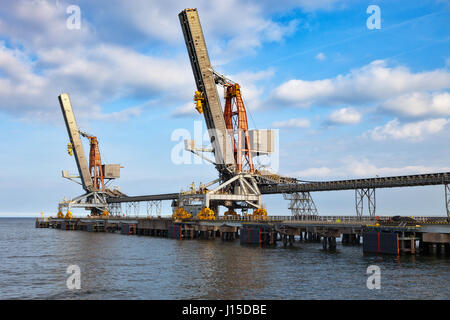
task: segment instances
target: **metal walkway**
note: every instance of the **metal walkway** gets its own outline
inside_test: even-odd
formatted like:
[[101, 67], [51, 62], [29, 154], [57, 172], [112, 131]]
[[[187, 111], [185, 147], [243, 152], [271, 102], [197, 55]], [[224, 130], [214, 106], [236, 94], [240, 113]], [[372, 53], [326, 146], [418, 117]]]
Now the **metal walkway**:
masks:
[[[259, 187], [262, 194], [277, 194], [301, 192], [335, 191], [342, 190], [351, 190], [373, 188], [383, 188], [406, 187], [434, 185], [443, 185], [450, 184], [450, 172], [438, 173], [414, 175], [357, 179], [329, 181], [292, 184], [283, 184], [263, 185]], [[178, 199], [178, 193], [169, 193], [167, 194], [148, 195], [112, 198], [107, 199], [109, 203], [134, 202], [146, 201], [169, 200]]]
[[450, 172], [444, 173], [437, 173], [414, 175], [370, 178], [362, 179], [343, 180], [316, 182], [312, 182], [295, 184], [278, 184], [262, 186], [259, 188], [262, 194], [292, 193], [297, 192], [307, 192], [330, 191], [347, 190], [383, 188], [406, 187], [436, 185], [443, 185], [450, 184]]
[[169, 193], [167, 194], [146, 195], [140, 196], [133, 196], [108, 198], [107, 201], [109, 203], [115, 203], [132, 202], [153, 201], [167, 200], [171, 200], [178, 199], [179, 195], [179, 193]]

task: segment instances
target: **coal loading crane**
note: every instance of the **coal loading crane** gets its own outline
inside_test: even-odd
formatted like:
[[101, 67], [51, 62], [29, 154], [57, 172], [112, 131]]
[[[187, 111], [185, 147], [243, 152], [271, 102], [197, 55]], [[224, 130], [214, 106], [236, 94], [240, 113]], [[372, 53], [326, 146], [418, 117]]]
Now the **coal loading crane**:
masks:
[[[75, 157], [78, 170], [79, 176], [73, 176], [69, 175], [68, 171], [63, 171], [62, 176], [81, 185], [85, 192], [84, 194], [70, 200], [62, 200], [59, 204], [57, 217], [61, 217], [72, 218], [71, 208], [83, 208], [90, 211], [92, 216], [109, 216], [107, 198], [114, 197], [126, 196], [117, 189], [106, 188], [106, 183], [120, 177], [120, 164], [102, 164], [97, 137], [79, 130], [75, 118], [69, 96], [66, 92], [58, 97], [61, 109], [69, 136], [68, 154]], [[89, 140], [90, 146], [89, 165], [84, 152], [81, 136]], [[65, 216], [62, 211], [66, 211]]]
[[[273, 133], [269, 130], [248, 130], [247, 116], [239, 84], [238, 84], [215, 72], [211, 64], [198, 14], [197, 9], [185, 9], [179, 15], [181, 25], [197, 88], [194, 96], [195, 108], [203, 114], [210, 138], [212, 150], [215, 160], [214, 164], [219, 174], [219, 178], [205, 185], [200, 185], [199, 189], [193, 188], [187, 192], [181, 192], [178, 200], [173, 205], [175, 210], [180, 211], [180, 208], [201, 219], [214, 219], [220, 205], [229, 208], [225, 214], [236, 214], [235, 209], [241, 209], [243, 214], [247, 214], [248, 209], [253, 209], [253, 215], [266, 216], [267, 214], [262, 205], [258, 184], [261, 180], [261, 175], [256, 172], [253, 163], [253, 156], [271, 152], [256, 147], [252, 140], [258, 141], [263, 132], [269, 135], [273, 139]], [[185, 141], [186, 149], [200, 156], [204, 148], [196, 148], [194, 141]], [[216, 85], [224, 86], [225, 106], [224, 111], [222, 108]], [[210, 188], [217, 183], [218, 187]], [[255, 138], [251, 139], [252, 133]]]

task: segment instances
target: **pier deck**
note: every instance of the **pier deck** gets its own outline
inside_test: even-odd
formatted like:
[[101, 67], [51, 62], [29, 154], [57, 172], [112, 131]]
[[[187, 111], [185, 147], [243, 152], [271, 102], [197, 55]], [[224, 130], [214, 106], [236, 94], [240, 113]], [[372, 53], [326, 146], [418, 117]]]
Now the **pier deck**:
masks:
[[284, 246], [291, 245], [297, 240], [308, 242], [322, 242], [324, 250], [336, 250], [336, 239], [341, 239], [343, 245], [359, 245], [363, 237], [363, 251], [369, 253], [380, 253], [395, 254], [408, 253], [412, 254], [423, 253], [450, 254], [450, 224], [444, 217], [418, 217], [408, 220], [393, 221], [391, 217], [382, 217], [375, 220], [368, 217], [359, 218], [348, 216], [323, 216], [311, 218], [288, 216], [272, 216], [257, 219], [251, 216], [245, 217], [228, 217], [222, 216], [215, 220], [175, 220], [170, 217], [110, 217], [106, 218], [94, 217], [65, 219], [51, 218], [36, 218], [36, 228], [53, 228], [67, 231], [72, 230], [80, 230], [90, 232], [118, 232], [122, 234], [166, 237], [174, 239], [221, 239], [225, 241], [231, 241], [239, 239], [241, 244], [274, 245], [281, 240]]

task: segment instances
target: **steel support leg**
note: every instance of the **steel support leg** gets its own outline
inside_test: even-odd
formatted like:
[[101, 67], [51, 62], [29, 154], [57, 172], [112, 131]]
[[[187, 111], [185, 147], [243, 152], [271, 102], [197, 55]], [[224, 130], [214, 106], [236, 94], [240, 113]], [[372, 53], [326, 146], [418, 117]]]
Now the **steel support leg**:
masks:
[[369, 214], [370, 217], [373, 218], [375, 217], [376, 207], [375, 188], [365, 188], [361, 189], [355, 189], [355, 201], [356, 213], [358, 218], [361, 218], [364, 212], [364, 198], [367, 198], [367, 202]]
[[290, 210], [293, 216], [300, 217], [303, 219], [315, 218], [314, 217], [318, 216], [318, 211], [316, 206], [311, 196], [310, 192], [295, 192], [291, 194], [283, 194], [284, 199], [290, 201], [288, 209]]
[[446, 206], [447, 220], [450, 221], [450, 185], [446, 184], [445, 183], [444, 189], [445, 187], [445, 200]]
[[128, 216], [132, 214], [133, 212], [136, 217], [139, 215], [139, 209], [140, 205], [139, 202], [127, 202], [126, 205], [126, 215]]
[[154, 215], [158, 216], [159, 215], [161, 214], [162, 201], [160, 200], [155, 200], [153, 201], [147, 201], [147, 217]]

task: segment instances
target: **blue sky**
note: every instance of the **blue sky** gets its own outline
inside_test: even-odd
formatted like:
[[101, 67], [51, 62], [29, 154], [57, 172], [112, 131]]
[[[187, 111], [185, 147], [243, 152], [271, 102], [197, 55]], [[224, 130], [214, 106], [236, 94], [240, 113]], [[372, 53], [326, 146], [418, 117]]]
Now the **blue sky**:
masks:
[[[449, 171], [450, 103], [450, 8], [448, 1], [336, 1], [332, 0], [228, 1], [61, 1], [3, 1], [0, 5], [0, 163], [0, 216], [54, 215], [61, 197], [75, 197], [81, 193], [79, 186], [61, 178], [62, 168], [76, 174], [75, 161], [65, 153], [68, 139], [56, 96], [63, 92], [69, 92], [79, 127], [98, 136], [104, 163], [122, 163], [122, 178], [114, 182], [128, 195], [176, 192], [194, 182], [205, 182], [215, 179], [217, 173], [210, 164], [175, 165], [171, 159], [171, 151], [178, 142], [170, 139], [176, 129], [194, 130], [194, 121], [203, 121], [193, 107], [194, 81], [177, 15], [185, 6], [198, 8], [211, 59], [216, 69], [242, 85], [251, 128], [279, 129], [280, 146], [279, 173], [309, 180], [323, 180]], [[445, 213], [443, 186], [377, 190], [377, 214], [441, 215]], [[321, 215], [355, 214], [353, 191], [312, 194]], [[280, 194], [263, 198], [269, 214], [288, 214], [287, 204]], [[78, 5], [81, 11], [81, 29], [67, 29], [68, 5]], [[381, 13], [381, 29], [368, 29], [366, 22], [370, 15], [366, 11], [369, 5], [378, 5]]]

